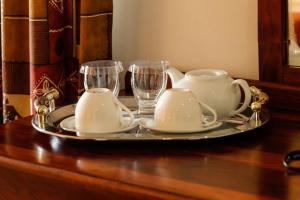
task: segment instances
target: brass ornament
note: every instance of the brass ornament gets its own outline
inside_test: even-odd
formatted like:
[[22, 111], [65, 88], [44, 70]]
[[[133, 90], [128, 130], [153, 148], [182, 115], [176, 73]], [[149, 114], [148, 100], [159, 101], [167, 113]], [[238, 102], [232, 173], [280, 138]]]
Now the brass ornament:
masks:
[[252, 95], [252, 102], [250, 106], [251, 110], [252, 108], [253, 113], [250, 119], [250, 124], [254, 126], [261, 126], [262, 122], [261, 118], [260, 118], [263, 105], [267, 103], [269, 100], [269, 96], [265, 93], [261, 91], [261, 90], [254, 86], [251, 86], [250, 89], [250, 91]]
[[55, 100], [59, 98], [59, 92], [55, 89], [53, 89], [48, 92], [47, 92], [42, 96], [35, 99], [34, 103], [34, 107], [37, 114], [37, 118], [39, 125], [40, 128], [44, 127], [46, 123], [46, 115], [55, 110]]

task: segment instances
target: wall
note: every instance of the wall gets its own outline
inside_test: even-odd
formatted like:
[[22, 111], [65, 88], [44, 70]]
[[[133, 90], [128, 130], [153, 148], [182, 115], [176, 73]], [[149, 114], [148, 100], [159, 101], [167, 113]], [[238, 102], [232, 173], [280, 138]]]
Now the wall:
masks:
[[289, 0], [289, 11], [294, 12], [300, 12], [300, 0]]
[[257, 0], [150, 0], [114, 0], [113, 43], [113, 58], [123, 61], [126, 68], [129, 62], [135, 59], [143, 58], [152, 59], [168, 59], [172, 65], [183, 71], [200, 68], [222, 68], [228, 71], [232, 76], [245, 78], [258, 79], [258, 53], [257, 30]]
[[300, 66], [300, 46], [299, 48], [300, 40], [300, 0], [290, 0], [288, 10], [289, 8], [289, 38], [290, 42], [289, 47], [289, 54], [288, 52], [289, 58], [289, 64], [293, 66]]

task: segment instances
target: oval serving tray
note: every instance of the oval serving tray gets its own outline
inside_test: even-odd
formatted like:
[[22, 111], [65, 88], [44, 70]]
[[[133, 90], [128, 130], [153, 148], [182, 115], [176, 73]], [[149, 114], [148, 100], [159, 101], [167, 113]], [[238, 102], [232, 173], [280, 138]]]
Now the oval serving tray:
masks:
[[[47, 123], [40, 126], [38, 122], [37, 115], [34, 115], [32, 119], [32, 124], [34, 128], [40, 132], [48, 135], [55, 136], [66, 139], [86, 140], [105, 141], [151, 141], [174, 140], [197, 140], [217, 138], [239, 134], [251, 131], [260, 127], [267, 123], [269, 120], [269, 115], [267, 111], [263, 109], [260, 117], [262, 122], [258, 125], [251, 120], [242, 124], [234, 123], [226, 121], [222, 123], [221, 127], [207, 131], [196, 133], [184, 133], [180, 134], [176, 133], [163, 133], [153, 132], [147, 129], [140, 127], [133, 129], [128, 132], [124, 133], [114, 133], [104, 134], [102, 133], [97, 136], [91, 136], [87, 137], [79, 136], [84, 134], [80, 133], [65, 131], [61, 129], [59, 125], [61, 121], [70, 116], [74, 115], [75, 108], [75, 104], [71, 104], [57, 109], [48, 114], [46, 118]], [[247, 117], [251, 117], [253, 113], [249, 107], [243, 114]]]

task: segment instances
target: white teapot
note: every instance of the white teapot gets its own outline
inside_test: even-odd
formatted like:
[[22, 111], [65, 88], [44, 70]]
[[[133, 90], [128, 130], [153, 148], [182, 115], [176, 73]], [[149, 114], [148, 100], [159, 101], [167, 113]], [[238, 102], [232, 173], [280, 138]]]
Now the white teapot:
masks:
[[[204, 69], [189, 71], [184, 76], [181, 72], [174, 68], [170, 67], [167, 71], [171, 79], [173, 89], [174, 88], [186, 88], [191, 90], [195, 94], [197, 98], [205, 103], [214, 109], [220, 119], [238, 114], [242, 112], [249, 106], [251, 99], [251, 94], [250, 89], [248, 83], [244, 80], [240, 79], [234, 80], [230, 77], [226, 71], [217, 69]], [[241, 92], [239, 86], [244, 90], [245, 98], [243, 104], [239, 107], [241, 99]]]

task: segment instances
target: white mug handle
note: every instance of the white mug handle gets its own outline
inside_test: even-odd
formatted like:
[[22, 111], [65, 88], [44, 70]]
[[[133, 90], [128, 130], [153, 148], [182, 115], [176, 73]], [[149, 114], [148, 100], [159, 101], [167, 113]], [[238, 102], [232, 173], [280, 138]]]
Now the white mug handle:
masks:
[[215, 123], [216, 123], [217, 119], [217, 114], [215, 110], [203, 102], [199, 100], [198, 99], [198, 103], [199, 103], [201, 107], [203, 107], [208, 110], [208, 111], [212, 113], [213, 117], [213, 119], [214, 120], [210, 121], [203, 120], [204, 126], [209, 126]]
[[231, 111], [229, 114], [229, 116], [233, 116], [242, 112], [248, 107], [251, 101], [251, 97], [252, 97], [248, 83], [245, 80], [241, 79], [237, 79], [232, 82], [232, 86], [235, 85], [240, 85], [244, 92], [245, 96], [245, 98], [242, 106], [236, 110], [235, 111]]
[[128, 124], [129, 127], [134, 121], [134, 116], [132, 112], [123, 104], [114, 96], [113, 95], [113, 99], [116, 104], [122, 109], [120, 110], [123, 110], [128, 114], [130, 118], [130, 122]]

